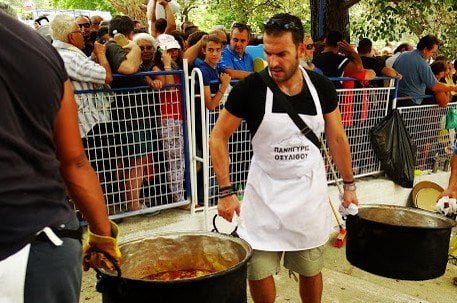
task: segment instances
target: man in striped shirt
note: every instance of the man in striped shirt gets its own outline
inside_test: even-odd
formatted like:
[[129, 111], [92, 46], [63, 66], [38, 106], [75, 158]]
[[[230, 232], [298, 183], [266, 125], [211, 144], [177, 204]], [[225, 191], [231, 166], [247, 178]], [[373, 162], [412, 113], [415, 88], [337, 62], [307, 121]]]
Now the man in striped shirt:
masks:
[[[94, 51], [96, 62], [85, 56], [82, 50], [84, 46], [84, 42], [83, 35], [80, 28], [73, 18], [67, 15], [61, 14], [56, 16], [51, 23], [52, 36], [54, 40], [53, 45], [62, 57], [67, 72], [75, 91], [86, 90], [93, 90], [105, 84], [109, 84], [112, 79], [111, 69], [105, 54], [106, 51], [105, 46], [97, 42], [94, 45]], [[97, 94], [91, 93], [89, 94], [76, 94], [76, 100], [78, 104], [78, 111], [81, 135], [84, 139], [96, 124], [109, 121], [109, 102], [103, 102], [106, 98], [96, 98]]]

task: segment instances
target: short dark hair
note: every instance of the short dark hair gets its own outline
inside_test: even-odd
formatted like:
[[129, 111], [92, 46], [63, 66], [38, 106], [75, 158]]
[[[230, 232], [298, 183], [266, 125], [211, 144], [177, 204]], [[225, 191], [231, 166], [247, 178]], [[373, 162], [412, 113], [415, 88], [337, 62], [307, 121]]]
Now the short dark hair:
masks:
[[249, 26], [245, 23], [241, 22], [236, 22], [236, 21], [232, 23], [231, 28], [231, 34], [233, 34], [233, 30], [236, 29], [237, 29], [241, 32], [245, 31], [245, 29], [248, 33], [248, 36], [250, 36], [251, 30]]
[[186, 28], [184, 32], [185, 38], [187, 41], [189, 37], [194, 33], [199, 31], [199, 30], [198, 26], [192, 25], [187, 27]]
[[338, 42], [342, 41], [343, 40], [343, 36], [341, 32], [337, 31], [330, 31], [326, 36], [326, 45], [335, 47], [338, 46]]
[[200, 41], [203, 36], [209, 34], [203, 31], [197, 31], [193, 33], [189, 35], [189, 36], [187, 39], [188, 47], [190, 47], [194, 45]]
[[167, 20], [163, 18], [160, 18], [156, 20], [155, 25], [156, 32], [161, 33], [165, 33], [165, 31], [167, 27]]
[[423, 37], [419, 40], [419, 41], [416, 48], [419, 50], [423, 50], [426, 48], [430, 50], [433, 49], [434, 45], [436, 45], [440, 46], [442, 43], [436, 36], [432, 35], [427, 35]]
[[410, 46], [409, 43], [404, 43], [400, 44], [394, 51], [394, 54], [399, 52], [403, 52], [407, 50], [409, 47]]
[[109, 26], [109, 34], [110, 36], [114, 36], [113, 30], [118, 32], [116, 33], [120, 33], [126, 36], [133, 32], [134, 28], [134, 23], [130, 17], [123, 15], [124, 16], [119, 15], [115, 15], [110, 21]]
[[362, 38], [359, 42], [357, 48], [358, 53], [365, 54], [370, 53], [372, 49], [372, 42], [370, 39], [366, 38]]
[[221, 45], [222, 47], [222, 41], [218, 36], [214, 34], [209, 34], [211, 35], [207, 35], [202, 41], [202, 49], [206, 49], [206, 47], [209, 42], [214, 42]]
[[430, 66], [432, 71], [434, 75], [436, 75], [441, 72], [446, 71], [448, 67], [446, 61], [436, 60]]
[[295, 45], [303, 42], [304, 36], [304, 30], [303, 25], [300, 18], [290, 14], [286, 13], [281, 13], [276, 15], [264, 21], [264, 32], [268, 35], [280, 35], [285, 32], [292, 32], [292, 39]]

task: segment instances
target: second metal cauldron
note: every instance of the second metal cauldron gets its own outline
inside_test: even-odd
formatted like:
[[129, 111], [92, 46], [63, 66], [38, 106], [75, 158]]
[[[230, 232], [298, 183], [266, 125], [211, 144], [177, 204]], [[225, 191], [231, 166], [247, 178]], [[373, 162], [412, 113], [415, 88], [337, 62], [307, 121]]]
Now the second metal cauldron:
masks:
[[348, 261], [355, 266], [371, 273], [386, 277], [407, 280], [423, 280], [435, 278], [444, 274], [447, 264], [450, 235], [452, 227], [456, 225], [454, 221], [438, 214], [423, 210], [398, 206], [376, 205], [361, 205], [357, 216], [348, 216], [347, 223], [347, 239], [346, 256]]

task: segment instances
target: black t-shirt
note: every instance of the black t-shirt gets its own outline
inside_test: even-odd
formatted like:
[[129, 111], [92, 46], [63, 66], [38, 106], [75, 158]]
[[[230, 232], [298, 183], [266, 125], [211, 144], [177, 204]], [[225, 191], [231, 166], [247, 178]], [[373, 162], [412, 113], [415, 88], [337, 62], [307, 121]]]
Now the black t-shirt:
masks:
[[381, 58], [374, 57], [370, 57], [362, 56], [361, 59], [362, 59], [363, 67], [366, 69], [370, 69], [374, 70], [377, 76], [382, 76], [382, 72], [381, 74], [382, 69], [386, 66], [385, 61]]
[[[226, 102], [225, 107], [230, 113], [238, 117], [245, 119], [252, 136], [255, 134], [263, 118], [265, 111], [266, 95], [267, 87], [258, 73], [253, 73], [236, 84], [231, 91]], [[335, 110], [338, 104], [338, 100], [334, 85], [325, 77], [310, 71], [307, 72], [318, 93], [323, 114], [329, 113]], [[289, 96], [285, 95], [287, 99], [299, 114], [318, 115], [310, 92], [305, 82], [302, 92], [294, 96]], [[276, 113], [286, 113], [274, 98], [272, 111]]]
[[[116, 42], [112, 41], [108, 41], [105, 45], [106, 49], [106, 56], [111, 68], [112, 73], [116, 74], [120, 72], [118, 70], [123, 61], [127, 60], [127, 52], [120, 46]], [[147, 84], [143, 77], [129, 77], [125, 78], [114, 78], [110, 85], [113, 88], [124, 88], [142, 86], [147, 86]]]
[[332, 52], [325, 52], [319, 54], [313, 58], [313, 63], [317, 67], [321, 69], [325, 76], [330, 77], [341, 77], [346, 66], [350, 61], [346, 57], [339, 54], [336, 54]]
[[0, 48], [0, 195], [0, 261], [16, 252], [32, 240], [35, 233], [46, 226], [56, 226], [69, 221], [75, 214], [65, 198], [65, 188], [60, 173], [60, 164], [56, 157], [54, 138], [55, 119], [63, 96], [63, 86], [68, 77], [62, 60], [52, 45], [31, 29], [10, 17], [0, 11], [0, 40], [4, 42]]

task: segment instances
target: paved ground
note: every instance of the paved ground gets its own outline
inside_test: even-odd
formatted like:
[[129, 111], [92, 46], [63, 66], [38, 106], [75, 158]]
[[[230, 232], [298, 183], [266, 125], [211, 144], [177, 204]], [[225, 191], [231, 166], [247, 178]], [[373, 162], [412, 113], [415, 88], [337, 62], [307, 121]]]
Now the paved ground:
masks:
[[[400, 281], [376, 276], [360, 270], [352, 266], [346, 261], [344, 248], [336, 248], [328, 245], [325, 257], [323, 302], [336, 303], [410, 303], [455, 303], [457, 298], [457, 287], [452, 284], [452, 277], [457, 275], [457, 266], [448, 263], [446, 274], [439, 278], [422, 282]], [[124, 219], [124, 222], [120, 223], [120, 228], [123, 236], [120, 241], [124, 241], [153, 233], [173, 230], [177, 231], [202, 228], [203, 214], [191, 216], [186, 211], [171, 209], [154, 216], [140, 216]], [[300, 302], [297, 291], [297, 282], [293, 279], [289, 278], [286, 270], [282, 270], [280, 274], [275, 278], [277, 283], [278, 295], [276, 302]], [[92, 270], [83, 275], [83, 284], [80, 303], [93, 303], [102, 301], [100, 294], [95, 291], [95, 274]], [[333, 243], [332, 239], [329, 243]]]

